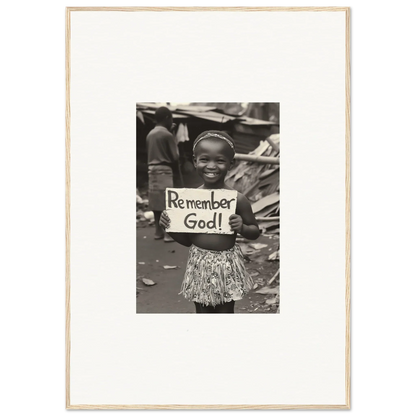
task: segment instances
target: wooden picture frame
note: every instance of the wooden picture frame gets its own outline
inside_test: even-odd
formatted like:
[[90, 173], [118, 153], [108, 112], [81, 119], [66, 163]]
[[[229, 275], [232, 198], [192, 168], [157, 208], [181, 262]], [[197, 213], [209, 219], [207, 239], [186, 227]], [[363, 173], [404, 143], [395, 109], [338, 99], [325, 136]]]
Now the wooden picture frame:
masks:
[[[350, 409], [351, 398], [350, 349], [350, 219], [350, 9], [346, 7], [243, 7], [227, 8], [207, 7], [199, 8], [177, 7], [101, 7], [67, 7], [66, 12], [66, 409], [73, 409]], [[301, 13], [334, 14], [341, 16], [344, 22], [345, 42], [343, 53], [344, 58], [345, 92], [344, 103], [345, 153], [343, 153], [345, 178], [344, 187], [341, 191], [344, 197], [345, 221], [345, 234], [344, 239], [345, 251], [343, 284], [345, 285], [345, 329], [345, 359], [343, 363], [345, 373], [344, 400], [340, 403], [314, 403], [310, 404], [282, 403], [271, 404], [247, 403], [224, 404], [218, 403], [199, 404], [191, 403], [173, 403], [169, 401], [162, 403], [103, 403], [74, 401], [71, 386], [74, 367], [78, 372], [83, 362], [79, 360], [79, 333], [76, 338], [77, 342], [73, 345], [72, 332], [80, 321], [80, 316], [89, 315], [77, 304], [73, 303], [72, 295], [74, 280], [78, 279], [80, 265], [73, 266], [71, 257], [74, 249], [74, 233], [79, 233], [78, 212], [75, 217], [76, 227], [72, 226], [72, 215], [82, 201], [76, 196], [75, 207], [71, 202], [72, 195], [81, 173], [82, 163], [78, 161], [74, 166], [72, 162], [72, 156], [81, 151], [76, 147], [83, 139], [79, 127], [73, 128], [75, 121], [71, 112], [75, 106], [80, 107], [77, 96], [80, 86], [74, 87], [74, 77], [79, 77], [79, 67], [73, 68], [74, 45], [73, 40], [74, 33], [73, 18], [78, 12], [84, 15], [88, 12], [105, 14], [109, 12], [134, 15], [150, 13], [163, 14], [168, 11], [174, 18], [177, 13], [207, 12], [220, 14], [233, 13], [247, 13], [251, 15], [266, 12], [271, 15], [282, 13], [297, 14]], [[79, 298], [77, 288], [75, 298]], [[100, 22], [94, 21], [98, 28]], [[76, 176], [75, 182], [70, 178]]]

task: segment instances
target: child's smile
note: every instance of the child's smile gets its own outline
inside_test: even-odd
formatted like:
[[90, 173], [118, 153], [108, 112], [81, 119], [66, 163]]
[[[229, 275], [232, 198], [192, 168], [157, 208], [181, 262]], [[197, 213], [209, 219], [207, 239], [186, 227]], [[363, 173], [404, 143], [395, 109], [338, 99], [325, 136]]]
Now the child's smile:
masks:
[[214, 178], [219, 175], [218, 173], [208, 172], [203, 173], [206, 174], [204, 175], [210, 178]]

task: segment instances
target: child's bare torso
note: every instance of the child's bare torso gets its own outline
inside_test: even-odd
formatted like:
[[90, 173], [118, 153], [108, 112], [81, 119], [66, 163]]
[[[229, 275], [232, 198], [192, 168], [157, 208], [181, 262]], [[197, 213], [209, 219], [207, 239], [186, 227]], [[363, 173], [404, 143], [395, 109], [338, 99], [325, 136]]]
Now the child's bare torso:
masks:
[[189, 238], [194, 245], [204, 249], [211, 250], [221, 251], [226, 250], [231, 248], [235, 245], [236, 233], [231, 234], [189, 234]]

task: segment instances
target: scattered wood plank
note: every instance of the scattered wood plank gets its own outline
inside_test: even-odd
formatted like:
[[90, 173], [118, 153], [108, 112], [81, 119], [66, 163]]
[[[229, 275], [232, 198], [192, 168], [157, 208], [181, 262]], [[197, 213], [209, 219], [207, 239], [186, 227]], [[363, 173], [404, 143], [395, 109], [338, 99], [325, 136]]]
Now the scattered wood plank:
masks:
[[269, 261], [275, 261], [279, 259], [280, 258], [280, 254], [278, 249], [277, 251], [274, 252], [269, 255], [268, 260]]
[[252, 209], [254, 214], [258, 213], [260, 211], [266, 207], [267, 207], [280, 201], [280, 196], [276, 193], [274, 194], [268, 195], [252, 204]]
[[259, 175], [259, 179], [262, 180], [266, 178], [270, 175], [274, 173], [279, 168], [276, 166], [274, 167], [266, 170]]
[[278, 277], [280, 273], [280, 268], [275, 274], [268, 282], [268, 286], [275, 281], [277, 277]]
[[267, 295], [268, 294], [278, 294], [279, 292], [279, 288], [277, 287], [273, 288], [267, 287], [265, 287], [261, 289], [256, 291], [255, 293]]
[[267, 141], [273, 149], [274, 150], [278, 153], [280, 152], [280, 150], [279, 145], [275, 142], [273, 140], [271, 136], [267, 137], [266, 138]]
[[247, 196], [254, 190], [257, 188], [260, 182], [258, 179], [257, 181], [252, 184], [245, 192], [244, 190], [244, 195]]
[[259, 184], [259, 188], [263, 188], [269, 185], [278, 185], [279, 179], [279, 172], [275, 172], [275, 173], [268, 175], [267, 177], [261, 178], [261, 180]]
[[246, 154], [240, 154], [239, 153], [235, 154], [235, 160], [240, 160], [254, 162], [262, 164], [276, 164], [276, 165], [280, 164], [280, 159], [276, 157], [259, 156]]
[[156, 284], [153, 280], [145, 278], [142, 278], [142, 282], [147, 286], [151, 286], [156, 285]]
[[276, 213], [279, 208], [279, 204], [278, 203], [271, 205], [255, 213], [255, 216], [258, 217], [269, 217], [272, 213], [274, 217]]

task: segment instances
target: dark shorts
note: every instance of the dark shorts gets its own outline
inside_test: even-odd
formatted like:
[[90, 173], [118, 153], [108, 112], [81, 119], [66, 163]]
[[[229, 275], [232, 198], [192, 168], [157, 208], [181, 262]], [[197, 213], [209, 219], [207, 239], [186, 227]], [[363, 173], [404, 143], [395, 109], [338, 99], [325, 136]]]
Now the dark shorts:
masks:
[[163, 211], [165, 208], [165, 191], [167, 187], [173, 187], [173, 177], [172, 170], [169, 166], [161, 165], [149, 165], [149, 208], [153, 211]]

